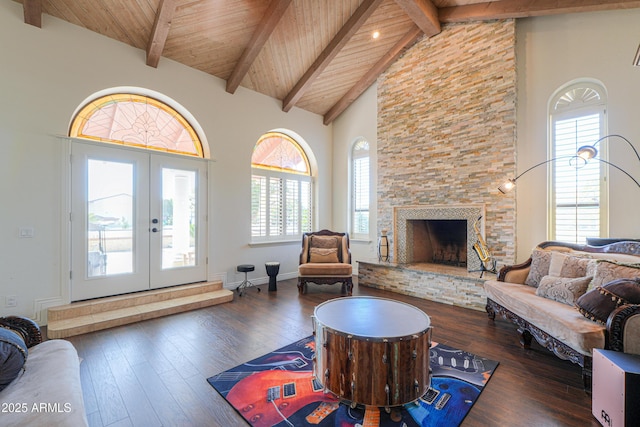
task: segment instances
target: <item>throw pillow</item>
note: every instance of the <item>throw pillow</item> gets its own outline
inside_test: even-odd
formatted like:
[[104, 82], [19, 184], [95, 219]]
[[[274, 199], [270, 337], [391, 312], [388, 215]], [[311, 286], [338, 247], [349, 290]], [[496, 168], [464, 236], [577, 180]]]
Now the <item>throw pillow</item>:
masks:
[[580, 312], [586, 317], [599, 323], [606, 324], [608, 318], [611, 312], [618, 307], [625, 304], [640, 304], [640, 278], [635, 279], [618, 279], [597, 287], [587, 292], [576, 301], [576, 306]]
[[339, 263], [337, 252], [337, 248], [310, 248], [310, 263]]
[[592, 277], [586, 277], [570, 278], [551, 276], [547, 275], [542, 278], [539, 285], [536, 290], [536, 295], [549, 299], [573, 306], [578, 298], [586, 292], [588, 286], [592, 279]]
[[0, 391], [9, 385], [19, 374], [23, 368], [27, 358], [28, 352], [26, 344], [18, 334], [8, 329], [0, 327]]
[[590, 260], [589, 255], [573, 255], [557, 252], [552, 252], [549, 267], [548, 275], [552, 276], [570, 278], [576, 278], [588, 276], [587, 271], [587, 266]]
[[310, 248], [339, 248], [339, 240], [338, 236], [323, 236], [312, 235], [310, 238]]
[[549, 269], [552, 252], [538, 249], [534, 249], [531, 258], [532, 258], [531, 267], [528, 275], [525, 280], [525, 284], [530, 286], [537, 287], [541, 279], [545, 276], [549, 274]]
[[620, 263], [610, 260], [598, 259], [595, 264], [595, 270], [593, 273], [593, 279], [589, 289], [593, 289], [608, 283], [614, 280], [624, 278], [636, 278], [640, 277], [640, 263], [632, 264]]

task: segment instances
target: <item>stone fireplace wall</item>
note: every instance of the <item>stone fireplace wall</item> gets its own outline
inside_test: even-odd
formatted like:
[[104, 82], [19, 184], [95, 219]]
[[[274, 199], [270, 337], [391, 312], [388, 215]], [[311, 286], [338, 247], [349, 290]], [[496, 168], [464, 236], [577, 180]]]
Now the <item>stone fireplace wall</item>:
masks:
[[378, 232], [383, 229], [389, 230], [393, 249], [394, 245], [393, 224], [394, 208], [405, 206], [456, 205], [483, 205], [485, 209], [484, 226], [487, 245], [500, 264], [515, 262], [515, 199], [513, 194], [503, 196], [496, 188], [508, 177], [513, 177], [515, 170], [516, 102], [515, 39], [515, 20], [502, 20], [478, 23], [444, 25], [441, 33], [431, 38], [423, 38], [412, 47], [378, 79]]

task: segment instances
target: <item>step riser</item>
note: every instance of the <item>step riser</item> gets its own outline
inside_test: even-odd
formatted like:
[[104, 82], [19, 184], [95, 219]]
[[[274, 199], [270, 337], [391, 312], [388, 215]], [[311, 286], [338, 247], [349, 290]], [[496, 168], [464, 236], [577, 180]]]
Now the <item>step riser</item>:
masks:
[[48, 322], [69, 319], [94, 314], [163, 301], [194, 295], [211, 292], [223, 289], [223, 285], [221, 281], [216, 281], [199, 284], [180, 286], [111, 297], [74, 303], [62, 306], [52, 307], [48, 309]]
[[213, 293], [216, 295], [199, 300], [183, 303], [178, 301], [176, 305], [171, 305], [169, 301], [158, 308], [146, 311], [144, 306], [138, 306], [135, 311], [120, 308], [118, 313], [101, 312], [94, 315], [84, 316], [78, 317], [76, 325], [73, 325], [75, 319], [65, 319], [61, 321], [49, 321], [47, 329], [47, 335], [49, 339], [63, 338], [129, 324], [141, 321], [211, 306], [232, 301], [233, 299], [233, 292], [225, 290], [221, 290]]

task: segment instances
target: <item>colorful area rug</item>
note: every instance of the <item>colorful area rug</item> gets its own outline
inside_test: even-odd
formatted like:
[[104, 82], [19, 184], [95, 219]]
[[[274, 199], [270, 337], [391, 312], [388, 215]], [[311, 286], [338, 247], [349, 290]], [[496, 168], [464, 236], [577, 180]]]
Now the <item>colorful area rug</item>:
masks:
[[322, 386], [313, 376], [313, 356], [315, 343], [311, 336], [207, 379], [210, 384], [225, 398], [250, 425], [258, 427], [313, 426], [359, 426], [363, 427], [420, 426], [456, 427], [460, 425], [497, 367], [498, 362], [441, 344], [433, 342], [430, 351], [430, 364], [433, 374], [430, 389], [418, 401], [389, 409], [359, 405], [353, 408], [347, 403], [342, 402], [332, 393], [324, 391]]

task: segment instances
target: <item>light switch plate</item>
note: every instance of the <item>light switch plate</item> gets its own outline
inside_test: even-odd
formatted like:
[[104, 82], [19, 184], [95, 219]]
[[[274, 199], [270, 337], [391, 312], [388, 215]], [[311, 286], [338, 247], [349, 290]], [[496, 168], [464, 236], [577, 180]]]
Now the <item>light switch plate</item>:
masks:
[[33, 238], [34, 236], [34, 228], [32, 227], [20, 227], [19, 230], [19, 237], [22, 238]]

